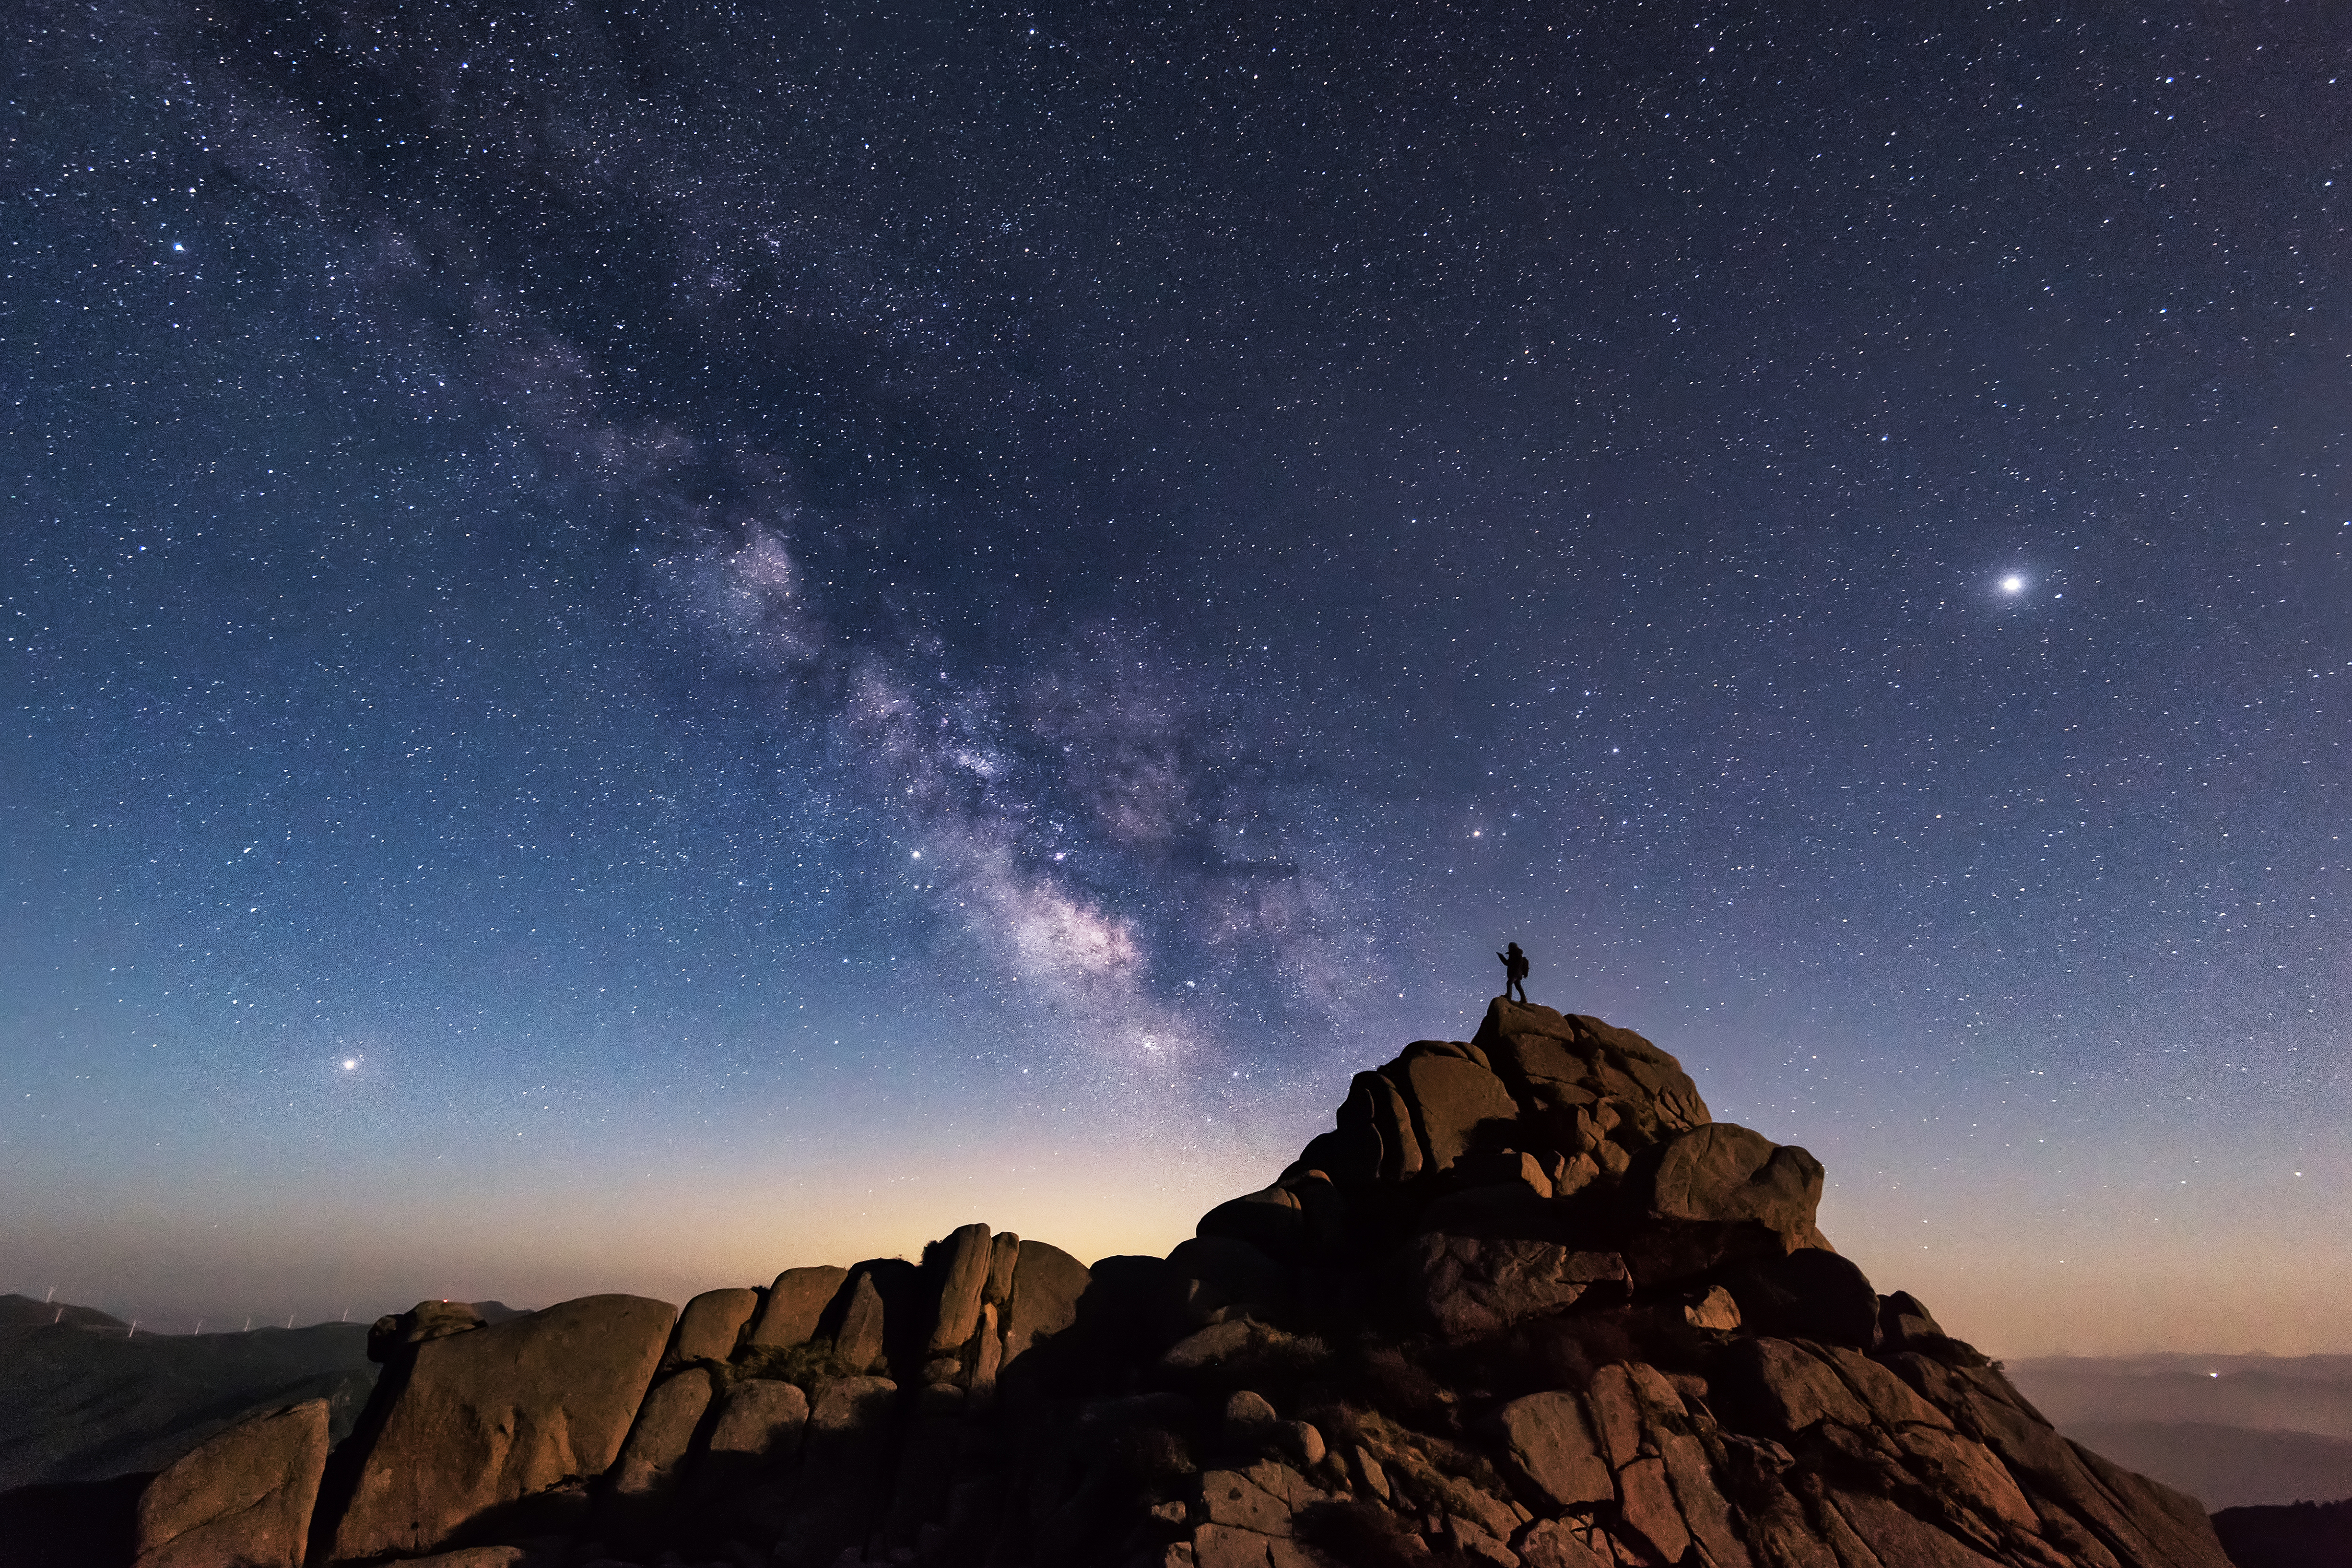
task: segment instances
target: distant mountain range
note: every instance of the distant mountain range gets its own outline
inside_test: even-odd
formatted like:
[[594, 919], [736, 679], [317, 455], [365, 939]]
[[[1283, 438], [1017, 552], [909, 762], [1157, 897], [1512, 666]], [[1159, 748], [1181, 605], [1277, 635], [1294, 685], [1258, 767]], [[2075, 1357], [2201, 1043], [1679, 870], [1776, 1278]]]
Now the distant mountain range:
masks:
[[0, 1295], [0, 1333], [10, 1330], [62, 1324], [92, 1329], [112, 1329], [129, 1334], [131, 1325], [100, 1310], [67, 1303], [35, 1301], [26, 1296], [13, 1294]]
[[2065, 1357], [2021, 1360], [2005, 1364], [2011, 1382], [2065, 1435], [2142, 1473], [2198, 1497], [2210, 1510], [2352, 1499], [2352, 1356], [2164, 1355], [2108, 1358]]
[[[337, 1322], [302, 1328], [186, 1335], [133, 1333], [124, 1321], [95, 1309], [0, 1294], [0, 1492], [26, 1485], [87, 1482], [161, 1468], [220, 1431], [257, 1412], [312, 1398], [327, 1399], [333, 1438], [346, 1436], [373, 1385], [378, 1368], [365, 1358], [366, 1325]], [[484, 1322], [499, 1322], [521, 1314], [493, 1300], [474, 1305]]]
[[377, 1369], [365, 1359], [366, 1325], [344, 1323], [199, 1335], [130, 1334], [128, 1324], [100, 1310], [0, 1295], [0, 1491], [30, 1484], [97, 1480], [130, 1472], [156, 1470], [248, 1415], [310, 1398], [326, 1398], [337, 1434], [348, 1431], [373, 1387]]

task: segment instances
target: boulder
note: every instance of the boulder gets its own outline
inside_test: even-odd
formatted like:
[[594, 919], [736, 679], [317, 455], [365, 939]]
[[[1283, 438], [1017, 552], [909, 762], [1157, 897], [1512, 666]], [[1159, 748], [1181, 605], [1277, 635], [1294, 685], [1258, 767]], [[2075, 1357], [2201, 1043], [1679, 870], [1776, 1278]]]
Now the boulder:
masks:
[[824, 1266], [790, 1268], [776, 1276], [751, 1333], [750, 1342], [758, 1346], [783, 1347], [805, 1343], [814, 1339], [821, 1318], [848, 1279], [848, 1270], [840, 1267]]
[[1310, 1142], [1301, 1159], [1343, 1183], [1355, 1184], [1376, 1182], [1382, 1177], [1387, 1144], [1379, 1116], [1378, 1074], [1359, 1072], [1355, 1077], [1338, 1113], [1336, 1130]]
[[1548, 1198], [1526, 1183], [1514, 1179], [1469, 1186], [1435, 1199], [1422, 1211], [1419, 1221], [1427, 1229], [1470, 1237], [1550, 1237], [1557, 1231], [1557, 1214]]
[[1522, 1533], [1517, 1543], [1517, 1551], [1526, 1568], [1617, 1568], [1620, 1559], [1610, 1547], [1607, 1536], [1583, 1521], [1572, 1520], [1540, 1520]]
[[1765, 1432], [1780, 1438], [1790, 1437], [1825, 1420], [1857, 1428], [1872, 1425], [1868, 1409], [1830, 1366], [1799, 1345], [1778, 1339], [1761, 1338], [1737, 1342], [1726, 1363], [1735, 1398], [1742, 1400]]
[[2225, 1568], [2227, 1561], [2210, 1517], [2198, 1499], [2127, 1469], [2069, 1439], [2065, 1443], [2082, 1468], [2116, 1500], [2146, 1545], [2147, 1554], [2153, 1560], [2185, 1564], [2189, 1568]]
[[1711, 1123], [1675, 1135], [1667, 1143], [1654, 1179], [1648, 1211], [1651, 1218], [1671, 1221], [1748, 1222], [1775, 1232], [1792, 1248], [1811, 1233], [1824, 1184], [1823, 1166], [1802, 1148], [1778, 1145], [1751, 1130], [1727, 1123]]
[[1298, 1197], [1280, 1184], [1224, 1202], [1204, 1214], [1196, 1226], [1197, 1238], [1226, 1238], [1247, 1244], [1273, 1259], [1297, 1258], [1307, 1250], [1311, 1235], [1307, 1216]]
[[1506, 1454], [1518, 1476], [1557, 1508], [1612, 1500], [1617, 1492], [1609, 1465], [1602, 1455], [1580, 1401], [1571, 1392], [1554, 1390], [1526, 1395], [1503, 1405], [1496, 1419]]
[[1389, 1182], [1402, 1182], [1421, 1173], [1427, 1163], [1427, 1155], [1415, 1127], [1411, 1108], [1396, 1085], [1383, 1073], [1359, 1074], [1359, 1082], [1368, 1082], [1373, 1124], [1382, 1143], [1381, 1179]]
[[1880, 1331], [1883, 1342], [1892, 1350], [1916, 1343], [1931, 1344], [1946, 1341], [1948, 1337], [1927, 1309], [1907, 1292], [1898, 1290], [1880, 1299]]
[[1208, 1524], [1251, 1531], [1261, 1535], [1288, 1538], [1294, 1533], [1293, 1516], [1302, 1509], [1334, 1500], [1330, 1495], [1315, 1487], [1291, 1468], [1267, 1459], [1242, 1470], [1213, 1469], [1201, 1475], [1197, 1517]]
[[1241, 1471], [1213, 1470], [1202, 1475], [1201, 1506], [1206, 1523], [1265, 1534], [1290, 1535], [1292, 1528], [1290, 1510], [1261, 1489]]
[[1460, 1514], [1448, 1514], [1444, 1521], [1444, 1538], [1459, 1561], [1471, 1564], [1486, 1563], [1494, 1568], [1520, 1568], [1520, 1559], [1505, 1545], [1503, 1540], [1483, 1526]]
[[946, 1254], [938, 1311], [928, 1348], [932, 1355], [959, 1352], [975, 1334], [992, 1268], [993, 1250], [989, 1227], [982, 1223], [960, 1226], [944, 1243]]
[[1836, 1253], [1808, 1247], [1783, 1257], [1757, 1259], [1727, 1274], [1723, 1282], [1736, 1300], [1744, 1323], [1754, 1332], [1768, 1336], [1805, 1339], [1869, 1350], [1875, 1344], [1879, 1317], [1876, 1292], [1857, 1266]]
[[983, 1401], [992, 1395], [1002, 1368], [1003, 1354], [1003, 1339], [997, 1303], [988, 1302], [982, 1305], [976, 1345], [968, 1381], [972, 1394]]
[[1523, 1510], [1517, 1512], [1487, 1491], [1461, 1477], [1444, 1476], [1439, 1490], [1439, 1502], [1449, 1514], [1475, 1522], [1486, 1533], [1501, 1541], [1508, 1538], [1527, 1516]]
[[925, 1527], [944, 1521], [956, 1475], [956, 1460], [969, 1435], [964, 1423], [968, 1396], [963, 1388], [940, 1381], [917, 1391], [912, 1420], [903, 1426], [895, 1460], [896, 1482], [888, 1513], [888, 1533], [892, 1539], [903, 1541], [919, 1538]]
[[415, 1345], [485, 1326], [485, 1317], [470, 1303], [423, 1300], [407, 1312], [381, 1317], [370, 1328], [367, 1342], [368, 1359], [381, 1363], [389, 1363]]
[[667, 1359], [681, 1363], [705, 1359], [725, 1362], [733, 1354], [746, 1325], [761, 1304], [758, 1291], [745, 1287], [709, 1290], [693, 1298], [681, 1313]]
[[854, 1375], [829, 1380], [817, 1387], [807, 1423], [802, 1466], [785, 1495], [776, 1526], [778, 1560], [788, 1564], [819, 1566], [835, 1562], [849, 1544], [865, 1542], [887, 1501], [889, 1480], [887, 1458], [898, 1385], [888, 1379]]
[[1583, 1190], [1601, 1175], [1601, 1165], [1591, 1153], [1580, 1152], [1572, 1155], [1558, 1155], [1546, 1170], [1555, 1197], [1566, 1197]]
[[1278, 1417], [1275, 1407], [1261, 1395], [1251, 1390], [1238, 1390], [1230, 1395], [1223, 1407], [1223, 1419], [1227, 1429], [1245, 1438], [1254, 1438], [1273, 1427]]
[[992, 1240], [989, 1271], [983, 1289], [983, 1302], [1002, 1308], [1009, 1302], [1019, 1256], [1020, 1237], [1013, 1232], [995, 1233]]
[[1434, 1054], [1415, 1055], [1409, 1049], [1400, 1067], [1400, 1086], [1414, 1109], [1416, 1124], [1426, 1150], [1428, 1169], [1444, 1171], [1475, 1150], [1507, 1141], [1519, 1110], [1501, 1080], [1486, 1068], [1465, 1058]]
[[1655, 1370], [1641, 1363], [1615, 1363], [1598, 1370], [1585, 1394], [1600, 1450], [1613, 1468], [1622, 1468], [1640, 1458], [1655, 1456], [1657, 1448], [1647, 1434], [1644, 1408], [1649, 1405], [1681, 1412], [1680, 1398]]
[[331, 1559], [336, 1562], [430, 1552], [452, 1545], [460, 1531], [506, 1504], [604, 1472], [617, 1457], [669, 1334], [677, 1311], [670, 1304], [623, 1294], [584, 1298], [509, 1321], [420, 1344], [409, 1376], [390, 1395], [377, 1435], [360, 1459], [354, 1491], [335, 1530]]
[[136, 1568], [300, 1568], [328, 1450], [328, 1401], [314, 1399], [230, 1426], [186, 1454], [154, 1477], [139, 1497], [136, 1520]]
[[1836, 1489], [1827, 1493], [1823, 1503], [1841, 1516], [1843, 1523], [1880, 1563], [1899, 1564], [1904, 1568], [1997, 1568], [1996, 1560], [1902, 1509], [1890, 1500], [1862, 1489]]
[[1950, 1430], [1953, 1425], [1944, 1413], [1927, 1401], [1885, 1365], [1849, 1348], [1826, 1344], [1813, 1348], [1813, 1353], [1832, 1367], [1850, 1390], [1864, 1403], [1876, 1424], [1891, 1430], [1910, 1426], [1932, 1426]]
[[1068, 1254], [1044, 1242], [1021, 1241], [1005, 1327], [1003, 1365], [1007, 1368], [1039, 1342], [1066, 1329], [1076, 1321], [1078, 1300], [1089, 1283], [1089, 1271]]
[[1746, 1542], [1746, 1529], [1718, 1481], [1709, 1447], [1694, 1431], [1694, 1407], [1678, 1403], [1663, 1405], [1654, 1402], [1645, 1405], [1645, 1426], [1663, 1462], [1675, 1506], [1691, 1538], [1697, 1543], [1701, 1560], [1719, 1568], [1758, 1568]]
[[1216, 1365], [1242, 1355], [1288, 1343], [1290, 1337], [1273, 1328], [1243, 1317], [1210, 1325], [1181, 1340], [1163, 1353], [1160, 1364], [1169, 1371], [1192, 1372]]
[[1622, 1292], [1629, 1279], [1622, 1259], [1614, 1253], [1574, 1251], [1555, 1243], [1514, 1237], [1483, 1238], [1432, 1233], [1416, 1238], [1401, 1251], [1395, 1268], [1405, 1310], [1449, 1339], [1461, 1340], [1494, 1333], [1512, 1323], [1567, 1308], [1597, 1289]]
[[1276, 1430], [1294, 1461], [1305, 1470], [1311, 1471], [1322, 1462], [1328, 1452], [1328, 1447], [1319, 1428], [1308, 1422], [1294, 1419], [1278, 1423]]
[[1294, 1294], [1293, 1272], [1248, 1243], [1231, 1237], [1197, 1237], [1180, 1244], [1166, 1258], [1166, 1274], [1177, 1281], [1181, 1300], [1193, 1321], [1205, 1321], [1205, 1313], [1227, 1307], [1243, 1307], [1275, 1315], [1288, 1306]]
[[1718, 1332], [1735, 1331], [1741, 1327], [1742, 1320], [1736, 1299], [1721, 1286], [1714, 1286], [1699, 1301], [1685, 1306], [1682, 1313], [1685, 1322], [1692, 1328]]
[[717, 1383], [709, 1368], [694, 1365], [656, 1384], [646, 1398], [618, 1458], [608, 1476], [606, 1501], [609, 1518], [625, 1533], [649, 1529], [676, 1500], [690, 1443], [716, 1394]]
[[1779, 1234], [1762, 1226], [1746, 1222], [1688, 1222], [1652, 1220], [1639, 1224], [1622, 1239], [1622, 1253], [1633, 1281], [1642, 1290], [1668, 1287], [1702, 1289], [1735, 1269], [1786, 1257], [1786, 1245]]
[[835, 1353], [843, 1368], [854, 1375], [873, 1373], [883, 1363], [886, 1345], [887, 1314], [884, 1300], [870, 1270], [861, 1270], [857, 1275], [835, 1340]]
[[1321, 1568], [1322, 1560], [1309, 1557], [1287, 1537], [1268, 1536], [1237, 1527], [1209, 1523], [1197, 1526], [1192, 1542], [1169, 1545], [1160, 1558], [1149, 1560], [1150, 1568]]
[[1306, 1219], [1310, 1245], [1320, 1253], [1335, 1253], [1344, 1247], [1348, 1238], [1348, 1205], [1344, 1194], [1328, 1173], [1318, 1167], [1293, 1167], [1278, 1184], [1290, 1193]]
[[1676, 1059], [1642, 1037], [1589, 1016], [1571, 1015], [1498, 998], [1492, 1004], [1473, 1041], [1502, 1078], [1532, 1104], [1557, 1108], [1612, 1099], [1631, 1119], [1631, 1137], [1646, 1143], [1659, 1135], [1708, 1123], [1710, 1116], [1694, 1084]]
[[1570, 1016], [1580, 1040], [1592, 1042], [1604, 1064], [1604, 1074], [1622, 1075], [1639, 1088], [1637, 1097], [1654, 1107], [1663, 1127], [1675, 1131], [1706, 1124], [1711, 1118], [1695, 1085], [1676, 1058], [1633, 1031], [1612, 1026], [1596, 1016], [1579, 1015]]
[[1901, 1452], [1906, 1468], [1933, 1491], [1974, 1511], [1989, 1536], [2000, 1536], [2005, 1529], [2035, 1532], [2040, 1523], [2029, 1500], [1990, 1450], [1952, 1429], [1947, 1423], [1937, 1426], [1906, 1426], [1894, 1428], [1889, 1435]]
[[821, 1468], [840, 1470], [845, 1461], [869, 1449], [877, 1451], [887, 1438], [890, 1414], [898, 1387], [891, 1380], [867, 1376], [832, 1378], [820, 1384], [806, 1423], [809, 1461]]
[[1705, 1387], [1699, 1379], [1681, 1373], [1673, 1379], [1644, 1363], [1619, 1363], [1596, 1373], [1586, 1394], [1598, 1450], [1612, 1468], [1619, 1507], [1618, 1528], [1639, 1559], [1679, 1563], [1695, 1541], [1700, 1561], [1719, 1568], [1754, 1568], [1738, 1518], [1717, 1481], [1713, 1451], [1695, 1431], [1713, 1425], [1685, 1403], [1678, 1381], [1696, 1394]]
[[1619, 1507], [1619, 1524], [1626, 1538], [1653, 1562], [1679, 1563], [1690, 1544], [1690, 1534], [1675, 1498], [1656, 1423], [1648, 1416], [1653, 1410], [1685, 1415], [1678, 1395], [1654, 1369], [1643, 1364], [1620, 1363], [1601, 1369], [1587, 1394], [1600, 1447], [1614, 1468]]
[[1491, 1004], [1475, 1039], [1495, 1072], [1517, 1087], [1553, 1082], [1582, 1086], [1591, 1079], [1592, 1048], [1574, 1020], [1553, 1009], [1499, 999]]
[[765, 1471], [792, 1458], [797, 1452], [809, 1415], [807, 1396], [800, 1387], [788, 1382], [761, 1378], [737, 1383], [725, 1396], [698, 1468], [696, 1489], [709, 1495], [723, 1496], [749, 1484]]

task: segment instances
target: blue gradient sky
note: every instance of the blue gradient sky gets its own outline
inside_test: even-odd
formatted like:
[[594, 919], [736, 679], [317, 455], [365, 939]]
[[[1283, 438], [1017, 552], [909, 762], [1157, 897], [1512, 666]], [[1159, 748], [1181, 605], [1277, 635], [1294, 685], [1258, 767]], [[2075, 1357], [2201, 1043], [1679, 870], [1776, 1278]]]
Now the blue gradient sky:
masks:
[[1718, 1115], [1811, 1148], [1830, 1168], [1823, 1228], [1870, 1272], [1996, 1352], [2352, 1349], [2333, 1300], [2351, 1194], [2345, 739], [2352, 677], [2346, 217], [2352, 81], [2319, 11], [2063, 20], [2000, 5], [1882, 22], [1696, 6], [1364, 16], [1249, 8], [845, 11], [698, 6], [172, 8], [109, 4], [19, 14], [5, 153], [5, 736], [0, 742], [0, 1281], [155, 1321], [373, 1314], [431, 1294], [535, 1304], [598, 1289], [688, 1291], [899, 1250], [977, 1217], [1094, 1256], [1170, 1247], [1208, 1205], [1272, 1179], [1368, 1064], [1475, 1025], [1507, 939], [1530, 951], [1535, 999], [1636, 1027], [1684, 1059]]

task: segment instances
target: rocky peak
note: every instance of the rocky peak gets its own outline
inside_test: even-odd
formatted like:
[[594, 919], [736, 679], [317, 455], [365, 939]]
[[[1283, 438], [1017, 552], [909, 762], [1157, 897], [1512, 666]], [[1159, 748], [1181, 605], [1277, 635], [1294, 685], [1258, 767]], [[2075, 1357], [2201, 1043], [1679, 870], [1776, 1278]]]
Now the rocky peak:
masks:
[[1809, 1328], [1843, 1342], [1869, 1343], [1877, 1314], [1866, 1280], [1841, 1260], [1815, 1224], [1824, 1171], [1808, 1152], [1714, 1120], [1680, 1062], [1640, 1036], [1594, 1017], [1496, 999], [1472, 1041], [1416, 1041], [1383, 1068], [1356, 1075], [1332, 1131], [1317, 1137], [1271, 1186], [1215, 1207], [1198, 1225], [1199, 1237], [1236, 1241], [1292, 1268], [1349, 1270], [1384, 1258], [1389, 1297], [1411, 1321], [1464, 1332], [1612, 1298], [1678, 1293], [1677, 1310], [1725, 1291], [1736, 1305], [1784, 1324], [1815, 1307]]
[[[721, 1286], [675, 1310], [631, 1297], [593, 1297], [508, 1321], [436, 1302], [378, 1326], [386, 1374], [361, 1426], [321, 1468], [299, 1422], [217, 1441], [164, 1477], [172, 1531], [213, 1547], [211, 1499], [268, 1494], [310, 1521], [312, 1568], [432, 1556], [438, 1568], [551, 1568], [692, 1561], [823, 1568], [887, 1563], [966, 1568], [2227, 1568], [2199, 1506], [2060, 1438], [1990, 1364], [1902, 1291], [1882, 1297], [1814, 1225], [1824, 1173], [1807, 1152], [1715, 1120], [1675, 1058], [1602, 1020], [1496, 1000], [1472, 1041], [1421, 1041], [1352, 1081], [1335, 1120], [1269, 1187], [1216, 1206], [1169, 1257], [1078, 1260], [1045, 1244], [966, 1224], [910, 1260], [784, 1269], [769, 1286]], [[150, 1568], [176, 1563], [159, 1525]]]

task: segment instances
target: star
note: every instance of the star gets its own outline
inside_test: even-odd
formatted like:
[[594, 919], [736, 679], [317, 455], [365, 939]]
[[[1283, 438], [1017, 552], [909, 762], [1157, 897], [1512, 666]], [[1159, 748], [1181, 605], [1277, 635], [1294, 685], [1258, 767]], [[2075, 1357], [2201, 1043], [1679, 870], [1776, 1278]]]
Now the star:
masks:
[[[2133, 152], [2035, 171], [2027, 200], [1954, 204], [2023, 133], [1953, 34], [1881, 60], [1826, 23], [1775, 22], [1821, 72], [1665, 68], [1655, 39], [1601, 40], [1509, 16], [1433, 28], [1394, 8], [1353, 12], [1292, 42], [1102, 22], [1092, 44], [1171, 89], [1123, 90], [1108, 141], [1033, 132], [1113, 112], [1095, 76], [1036, 69], [1045, 19], [958, 36], [957, 55], [1025, 81], [1021, 114], [917, 90], [940, 41], [921, 29], [801, 83], [748, 6], [635, 37], [622, 68], [525, 24], [498, 94], [445, 94], [445, 61], [495, 47], [470, 16], [411, 6], [399, 58], [362, 60], [298, 30], [220, 39], [112, 4], [41, 44], [29, 122], [56, 127], [10, 268], [45, 343], [14, 422], [44, 443], [40, 534], [0, 582], [11, 836], [1, 875], [0, 990], [75, 1026], [10, 1042], [39, 1075], [0, 1097], [0, 1137], [31, 1151], [55, 1215], [120, 1186], [85, 1127], [110, 1104], [173, 1122], [151, 1173], [239, 1226], [257, 1211], [205, 1173], [249, 1152], [300, 1169], [323, 1119], [360, 1169], [471, 1137], [478, 1108], [557, 1081], [547, 1155], [501, 1171], [531, 1192], [572, 1193], [570, 1135], [704, 1159], [761, 1118], [811, 1133], [765, 1141], [747, 1181], [835, 1216], [803, 1260], [899, 1250], [967, 1218], [1007, 1219], [1095, 1256], [1166, 1251], [1406, 1039], [1473, 1031], [1490, 981], [1489, 926], [1578, 957], [1559, 1002], [1652, 1036], [1713, 1093], [1765, 1098], [1795, 1040], [1881, 1038], [1869, 1058], [1821, 1056], [1779, 1098], [1845, 1127], [1838, 1180], [1895, 1162], [1944, 1173], [1951, 1206], [2020, 1204], [2020, 1246], [1915, 1280], [1955, 1327], [2024, 1354], [2065, 1322], [2025, 1281], [2074, 1220], [2048, 1203], [2089, 1156], [2145, 1189], [2208, 1112], [2231, 1120], [2243, 1192], [2163, 1221], [2215, 1227], [2163, 1293], [2100, 1256], [2081, 1275], [2116, 1341], [2191, 1352], [2198, 1322], [2296, 1345], [2293, 1284], [2214, 1261], [2300, 1237], [2259, 1169], [2309, 1142], [2300, 1100], [2325, 1071], [2347, 917], [2325, 773], [2338, 547], [2321, 545], [2335, 439], [2297, 399], [2352, 347], [2315, 268], [2250, 274], [2218, 247], [2176, 245], [2196, 187], [2150, 170], [2144, 98], [2084, 97], [2081, 138]], [[418, 1300], [415, 1258], [534, 1298], [576, 1278], [557, 1237], [487, 1238], [453, 1187], [367, 1235], [312, 1221], [324, 1189], [282, 1182], [258, 1266], [323, 1306]], [[724, 1225], [688, 1237], [614, 1149], [593, 1286], [652, 1291], [767, 1267]], [[241, 1321], [244, 1286], [152, 1262], [103, 1224], [12, 1263], [144, 1282], [109, 1310]], [[2184, 126], [2336, 65], [2326, 40], [2217, 21], [2210, 64], [2168, 85]], [[2321, 114], [2272, 120], [2229, 180], [2240, 228], [2293, 230], [2347, 139]], [[257, 123], [305, 184], [266, 288], [204, 248], [249, 216], [212, 148]], [[2016, 42], [2016, 79], [2165, 82], [2178, 50], [2124, 25]], [[631, 126], [631, 156], [598, 161], [593, 204], [630, 216], [626, 256], [579, 208], [573, 174], [525, 153], [551, 112]], [[2011, 1075], [2041, 1049], [2131, 1102], [2044, 1147]], [[867, 1194], [867, 1147], [978, 1172], [949, 1210]], [[394, 1065], [350, 1100], [307, 1077], [308, 1050], [361, 1039]], [[2184, 1046], [2213, 1009], [2266, 1021], [2225, 1081]], [[2232, 786], [2184, 834], [2179, 773], [2226, 731]], [[1860, 1202], [1836, 1227], [1860, 1256], [1917, 1250], [1889, 1205]], [[811, 138], [766, 107], [786, 86], [885, 140]], [[2153, 357], [2227, 364], [2253, 342], [2279, 373], [2231, 382], [2143, 374]], [[2259, 879], [2274, 921], [2211, 922], [2205, 890]], [[125, 48], [204, 100], [110, 91]], [[468, 260], [394, 289], [363, 283], [425, 244]], [[77, 212], [139, 212], [137, 242], [90, 255]], [[1587, 113], [1628, 68], [1655, 112]], [[1403, 52], [1415, 66], [1340, 88], [1345, 62]], [[1935, 138], [1884, 135], [1884, 102], [1913, 102]], [[1508, 201], [1462, 200], [1460, 168], [1493, 166]], [[351, 105], [390, 91], [404, 125], [361, 128]], [[1882, 267], [1933, 274], [1886, 315]], [[1283, 208], [1203, 242], [1198, 216]]]

